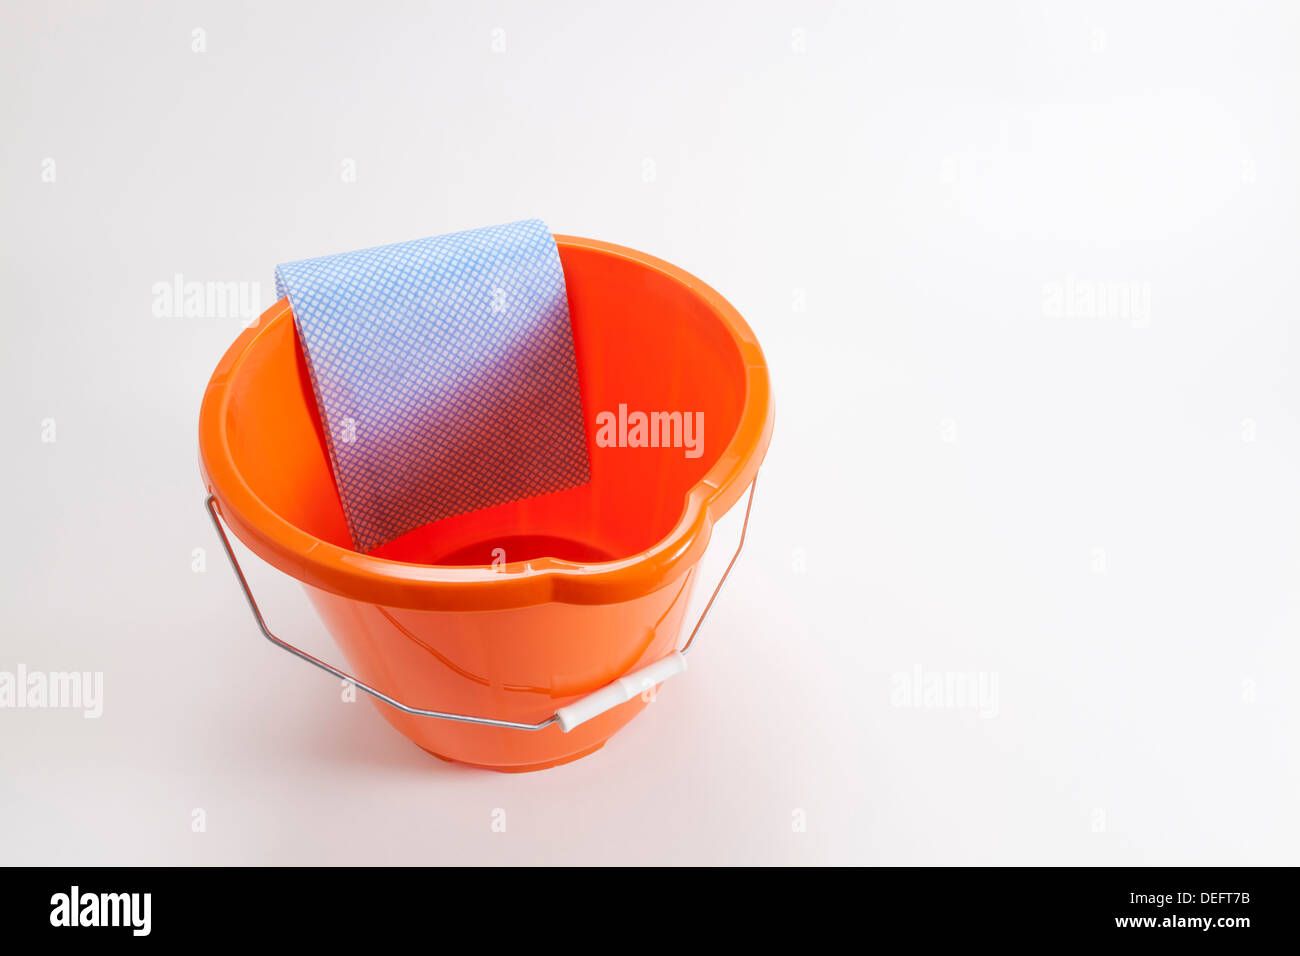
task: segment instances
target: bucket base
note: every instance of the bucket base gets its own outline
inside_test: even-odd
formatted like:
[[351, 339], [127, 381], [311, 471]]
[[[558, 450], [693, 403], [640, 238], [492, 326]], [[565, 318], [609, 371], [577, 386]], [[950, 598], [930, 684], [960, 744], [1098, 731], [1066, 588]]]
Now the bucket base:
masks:
[[445, 762], [504, 773], [524, 773], [544, 770], [569, 763], [590, 755], [602, 748], [607, 741], [601, 740], [592, 747], [560, 758], [555, 760], [516, 766], [499, 766], [480, 764], [457, 760], [437, 753], [424, 747], [419, 748], [425, 752]]

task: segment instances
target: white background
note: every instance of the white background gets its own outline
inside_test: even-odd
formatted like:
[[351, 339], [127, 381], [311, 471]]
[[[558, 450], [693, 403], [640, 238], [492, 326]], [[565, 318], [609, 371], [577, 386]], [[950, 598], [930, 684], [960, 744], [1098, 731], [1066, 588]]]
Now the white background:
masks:
[[[104, 672], [104, 714], [0, 709], [0, 863], [1297, 863], [1297, 680], [1300, 667], [1300, 390], [1296, 375], [1300, 14], [1294, 4], [634, 3], [74, 3], [29, 0], [0, 13], [2, 253], [0, 667]], [[152, 285], [173, 280], [258, 282], [269, 305], [276, 262], [538, 215], [557, 231], [625, 243], [684, 266], [726, 294], [757, 331], [773, 370], [778, 418], [746, 553], [685, 674], [596, 756], [544, 773], [502, 776], [436, 762], [393, 731], [367, 703], [340, 704], [336, 685], [258, 638], [203, 512], [195, 432], [201, 390], [240, 320], [154, 316]], [[1052, 315], [1052, 289], [1130, 282], [1151, 295], [1146, 315]], [[292, 582], [261, 571], [252, 576], [276, 628], [325, 654], [334, 651]], [[978, 674], [997, 685], [993, 706], [908, 706], [900, 691], [919, 669], [923, 678]]]

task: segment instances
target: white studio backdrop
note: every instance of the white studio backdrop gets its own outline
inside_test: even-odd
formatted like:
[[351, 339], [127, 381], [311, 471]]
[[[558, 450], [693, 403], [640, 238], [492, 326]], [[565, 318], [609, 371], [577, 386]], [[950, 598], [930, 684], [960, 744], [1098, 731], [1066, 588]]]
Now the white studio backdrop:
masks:
[[[0, 13], [0, 52], [11, 76], [0, 93], [3, 329], [0, 399], [8, 541], [0, 561], [0, 668], [102, 673], [102, 712], [0, 708], [0, 861], [19, 863], [1295, 863], [1300, 846], [1296, 684], [1300, 667], [1300, 391], [1295, 374], [1300, 230], [1300, 9], [1291, 4], [523, 3], [23, 3]], [[255, 632], [203, 510], [195, 437], [202, 387], [246, 315], [270, 304], [275, 263], [536, 215], [556, 231], [620, 242], [681, 265], [724, 293], [755, 328], [773, 371], [777, 422], [744, 553], [682, 676], [596, 756], [539, 775], [494, 775], [441, 764], [402, 739], [367, 703], [343, 704], [335, 682], [268, 646]], [[338, 656], [293, 583], [257, 566], [249, 574], [275, 627], [323, 656]], [[159, 295], [179, 280], [233, 284], [255, 308], [191, 312]]]

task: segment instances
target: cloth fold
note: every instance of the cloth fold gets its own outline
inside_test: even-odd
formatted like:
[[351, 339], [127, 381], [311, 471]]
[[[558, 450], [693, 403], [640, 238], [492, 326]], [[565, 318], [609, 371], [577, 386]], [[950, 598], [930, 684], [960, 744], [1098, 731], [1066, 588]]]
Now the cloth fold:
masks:
[[579, 384], [564, 276], [554, 239], [543, 222], [535, 219], [283, 264], [276, 267], [277, 294], [289, 297], [310, 374], [344, 512], [357, 550], [368, 551], [427, 523], [464, 512], [573, 487], [590, 479]]

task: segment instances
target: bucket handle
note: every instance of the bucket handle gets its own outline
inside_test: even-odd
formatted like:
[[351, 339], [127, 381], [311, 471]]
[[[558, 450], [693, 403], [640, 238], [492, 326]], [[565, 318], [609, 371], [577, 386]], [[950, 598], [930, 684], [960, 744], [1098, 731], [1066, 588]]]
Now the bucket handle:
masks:
[[260, 632], [271, 643], [398, 710], [411, 715], [515, 730], [538, 731], [556, 723], [564, 733], [640, 694], [686, 669], [685, 655], [689, 652], [702, 625], [730, 574], [744, 546], [757, 478], [751, 483], [739, 542], [736, 551], [683, 647], [648, 665], [632, 671], [565, 707], [557, 709], [555, 714], [537, 723], [518, 722], [417, 708], [401, 702], [283, 640], [269, 630], [220, 520], [214, 495], [209, 494], [204, 503]]

